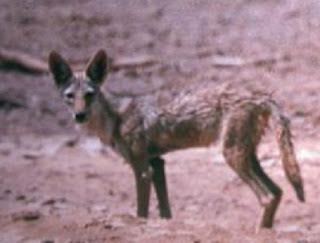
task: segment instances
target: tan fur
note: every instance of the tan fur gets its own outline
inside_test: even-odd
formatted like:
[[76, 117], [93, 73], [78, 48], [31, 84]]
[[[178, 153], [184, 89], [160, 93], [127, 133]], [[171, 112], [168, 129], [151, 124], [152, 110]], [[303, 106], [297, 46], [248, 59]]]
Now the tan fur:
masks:
[[[221, 138], [223, 145], [223, 153], [227, 163], [251, 188], [258, 198], [263, 209], [259, 227], [272, 227], [274, 216], [280, 201], [282, 193], [281, 189], [263, 172], [257, 157], [257, 147], [268, 125], [272, 124], [276, 131], [277, 137], [286, 174], [296, 191], [298, 197], [302, 202], [304, 198], [303, 186], [299, 168], [294, 153], [288, 119], [284, 116], [276, 103], [269, 94], [255, 91], [232, 89], [232, 87], [218, 88], [213, 84], [209, 84], [173, 92], [165, 91], [139, 97], [130, 97], [125, 109], [121, 108], [121, 98], [108, 93], [102, 93], [99, 88], [105, 77], [107, 65], [107, 57], [103, 51], [99, 51], [89, 64], [87, 70], [82, 75], [70, 74], [67, 63], [56, 53], [51, 54], [49, 60], [50, 69], [60, 90], [66, 90], [71, 86], [75, 84], [73, 104], [69, 105], [74, 108], [76, 112], [80, 112], [79, 107], [86, 112], [87, 119], [82, 126], [89, 131], [100, 138], [103, 143], [110, 146], [129, 162], [135, 174], [137, 190], [138, 216], [147, 217], [151, 182], [154, 183], [159, 203], [161, 217], [171, 218], [171, 214], [167, 192], [164, 168], [164, 162], [161, 156], [165, 153], [176, 150], [193, 147], [208, 146]], [[93, 101], [87, 105], [84, 97], [88, 86], [95, 88], [95, 95]], [[67, 70], [66, 74], [60, 74], [61, 70]]]

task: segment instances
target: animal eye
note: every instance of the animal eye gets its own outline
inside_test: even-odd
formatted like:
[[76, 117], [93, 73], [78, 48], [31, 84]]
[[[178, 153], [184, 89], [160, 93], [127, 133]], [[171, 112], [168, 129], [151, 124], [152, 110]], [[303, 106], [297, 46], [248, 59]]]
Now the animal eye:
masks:
[[85, 97], [86, 102], [91, 102], [94, 96], [94, 92], [88, 92], [86, 93], [84, 99]]
[[66, 96], [67, 99], [73, 99], [74, 98], [74, 94], [72, 93], [67, 93]]

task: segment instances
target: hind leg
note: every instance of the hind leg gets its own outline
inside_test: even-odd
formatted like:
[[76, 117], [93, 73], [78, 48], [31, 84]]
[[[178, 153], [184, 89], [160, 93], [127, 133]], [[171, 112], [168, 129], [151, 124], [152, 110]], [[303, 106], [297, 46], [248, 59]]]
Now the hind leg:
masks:
[[255, 155], [247, 156], [240, 156], [237, 158], [233, 158], [234, 151], [225, 150], [224, 154], [228, 163], [240, 177], [244, 182], [246, 182], [253, 191], [257, 197], [262, 207], [262, 213], [260, 221], [258, 224], [258, 228], [271, 228], [273, 224], [275, 214], [281, 199], [282, 193], [281, 189], [265, 174], [260, 165]]
[[263, 186], [266, 187], [266, 191], [272, 196], [265, 201], [264, 201], [260, 199], [260, 203], [263, 207], [260, 220], [258, 227], [262, 227], [271, 228], [273, 224], [275, 214], [281, 200], [282, 195], [282, 191], [265, 173], [262, 169], [260, 164], [257, 158], [255, 153], [254, 152], [251, 156], [251, 163], [252, 172], [250, 171], [252, 173], [253, 177], [256, 177], [257, 184], [258, 182], [259, 184], [261, 180]]
[[263, 132], [259, 118], [256, 112], [249, 112], [244, 110], [242, 114], [240, 113], [230, 119], [225, 135], [224, 146], [224, 156], [227, 162], [240, 177], [245, 182], [246, 182], [256, 195], [262, 207], [262, 213], [258, 228], [271, 228], [273, 224], [275, 214], [281, 199], [282, 193], [281, 189], [268, 177], [262, 169], [256, 155], [256, 148], [260, 140], [260, 138]]

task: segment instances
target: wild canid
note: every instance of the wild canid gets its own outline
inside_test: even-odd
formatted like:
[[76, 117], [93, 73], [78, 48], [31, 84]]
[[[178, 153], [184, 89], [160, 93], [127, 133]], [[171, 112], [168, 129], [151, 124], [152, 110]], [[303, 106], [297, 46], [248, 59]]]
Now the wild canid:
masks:
[[73, 72], [70, 66], [62, 56], [55, 52], [51, 52], [49, 56], [49, 67], [55, 82], [63, 98], [72, 111], [75, 122], [81, 124], [82, 127], [100, 138], [103, 143], [111, 147], [131, 165], [135, 176], [137, 195], [137, 214], [141, 217], [147, 217], [148, 213], [151, 184], [153, 182], [158, 200], [161, 217], [170, 218], [171, 214], [165, 176], [163, 154], [175, 150], [193, 147], [208, 146], [221, 138], [223, 149], [223, 154], [227, 163], [253, 191], [257, 197], [262, 207], [262, 215], [257, 227], [272, 227], [275, 214], [281, 199], [282, 191], [265, 173], [260, 165], [257, 155], [257, 147], [267, 127], [271, 124], [275, 131], [286, 175], [293, 187], [299, 200], [304, 202], [304, 195], [303, 184], [291, 139], [291, 134], [288, 120], [270, 95], [259, 92], [248, 91], [244, 94], [220, 89], [214, 85], [182, 90], [178, 92], [162, 92], [136, 97], [132, 97], [127, 109], [120, 111], [116, 101], [120, 98], [107, 92], [102, 93], [100, 88], [108, 73], [109, 60], [104, 50], [100, 50], [92, 58], [84, 72], [80, 73]]

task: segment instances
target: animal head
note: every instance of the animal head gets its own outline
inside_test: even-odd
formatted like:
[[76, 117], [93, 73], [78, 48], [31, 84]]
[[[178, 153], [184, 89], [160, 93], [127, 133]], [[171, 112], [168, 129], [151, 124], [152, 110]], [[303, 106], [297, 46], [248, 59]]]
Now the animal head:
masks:
[[49, 54], [49, 69], [53, 76], [56, 85], [60, 91], [64, 100], [69, 107], [73, 114], [74, 120], [78, 123], [84, 123], [89, 119], [92, 107], [92, 105], [95, 101], [99, 92], [100, 87], [107, 75], [109, 62], [105, 51], [99, 50], [89, 62], [86, 69], [83, 73], [74, 73], [66, 60], [61, 55], [54, 51]]

